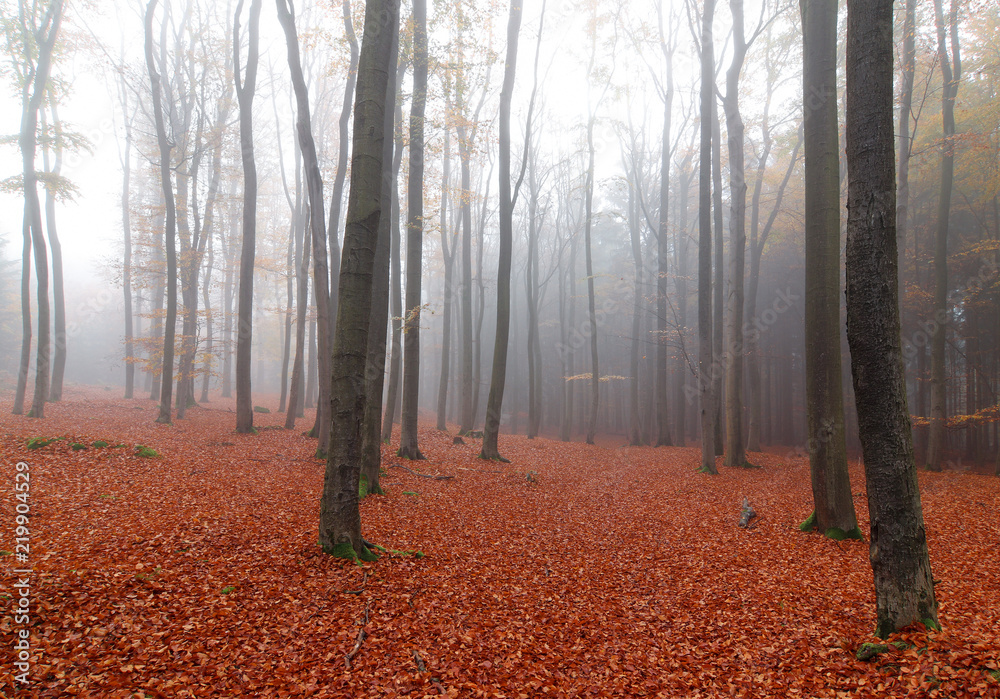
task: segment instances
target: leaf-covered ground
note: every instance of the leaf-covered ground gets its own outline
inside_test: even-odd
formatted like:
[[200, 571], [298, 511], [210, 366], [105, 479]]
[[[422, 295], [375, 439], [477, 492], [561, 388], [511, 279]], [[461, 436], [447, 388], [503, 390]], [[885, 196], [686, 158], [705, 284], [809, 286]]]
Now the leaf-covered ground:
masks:
[[[944, 631], [925, 633], [921, 626], [894, 639], [906, 642], [866, 663], [854, 657], [874, 626], [874, 597], [866, 542], [834, 542], [796, 529], [812, 507], [805, 461], [755, 454], [763, 469], [699, 475], [696, 449], [608, 448], [516, 437], [501, 438], [501, 451], [514, 462], [505, 466], [476, 459], [478, 440], [454, 446], [451, 435], [427, 429], [420, 436], [426, 460], [407, 467], [455, 478], [435, 481], [406, 472], [386, 448], [386, 496], [366, 498], [361, 507], [365, 536], [387, 548], [425, 555], [390, 555], [365, 566], [330, 559], [315, 544], [324, 464], [313, 458], [316, 443], [302, 435], [312, 419], [300, 420], [294, 433], [280, 429], [284, 414], [257, 414], [258, 436], [236, 435], [231, 401], [217, 400], [170, 426], [154, 425], [155, 405], [149, 400], [120, 400], [110, 393], [76, 388], [38, 420], [10, 415], [10, 395], [0, 396], [0, 550], [4, 612], [0, 625], [0, 695], [12, 696], [15, 624], [12, 615], [15, 462], [27, 461], [31, 472], [32, 664], [29, 697], [362, 697], [401, 696], [508, 697], [647, 696], [680, 697], [1000, 696], [1000, 478], [956, 473], [920, 473], [926, 523]], [[852, 481], [862, 531], [868, 528], [863, 472], [852, 465]], [[744, 495], [760, 515], [750, 530], [735, 527]], [[27, 439], [66, 438], [29, 450]], [[137, 444], [155, 449], [159, 458], [137, 456]], [[91, 445], [100, 439], [110, 446], [73, 450], [72, 443]]]

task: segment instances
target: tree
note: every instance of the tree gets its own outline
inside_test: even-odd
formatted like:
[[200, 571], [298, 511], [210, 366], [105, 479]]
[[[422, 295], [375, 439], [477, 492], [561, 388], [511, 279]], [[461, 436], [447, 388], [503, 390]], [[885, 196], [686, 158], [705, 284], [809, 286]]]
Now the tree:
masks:
[[331, 399], [331, 432], [321, 505], [319, 532], [321, 546], [327, 553], [337, 557], [372, 560], [376, 557], [369, 549], [361, 534], [358, 492], [366, 399], [366, 369], [372, 305], [373, 275], [383, 202], [382, 193], [385, 158], [383, 143], [388, 136], [385, 117], [388, 80], [394, 34], [398, 26], [398, 0], [369, 0], [366, 7], [362, 47], [359, 60], [350, 185], [339, 291], [342, 302], [339, 306], [333, 353]]
[[857, 524], [847, 467], [842, 391], [840, 311], [840, 214], [839, 142], [836, 93], [837, 5], [836, 0], [802, 0], [804, 140], [805, 158], [805, 270], [806, 396], [809, 440], [808, 445], [815, 515], [802, 525], [805, 529], [815, 527], [829, 536], [862, 538]]
[[32, 407], [28, 416], [44, 418], [44, 405], [49, 396], [50, 365], [50, 314], [48, 288], [48, 265], [37, 186], [38, 177], [35, 166], [39, 112], [47, 91], [52, 62], [63, 13], [63, 0], [52, 0], [47, 4], [18, 4], [18, 28], [5, 27], [10, 52], [19, 51], [24, 66], [15, 61], [15, 74], [20, 88], [22, 113], [18, 143], [22, 158], [22, 176], [21, 185], [24, 197], [23, 231], [25, 240], [22, 261], [22, 301], [23, 331], [21, 364], [14, 414], [23, 412], [24, 393], [26, 389], [31, 337], [29, 287], [29, 238], [34, 251], [38, 318], [38, 343], [36, 355], [36, 373]]
[[[50, 139], [55, 142], [55, 156], [53, 166], [49, 169], [49, 146], [43, 149], [44, 164], [46, 172], [45, 226], [52, 256], [53, 306], [54, 316], [54, 350], [52, 359], [51, 378], [48, 400], [55, 403], [61, 400], [66, 361], [67, 341], [62, 247], [57, 233], [55, 209], [56, 198], [60, 188], [66, 186], [61, 177], [61, 171], [65, 139], [56, 109], [55, 99], [50, 106], [52, 121], [52, 133]], [[42, 127], [46, 129], [45, 113], [43, 109], [42, 116]]]
[[309, 206], [309, 221], [314, 269], [314, 291], [317, 316], [316, 327], [318, 351], [317, 368], [320, 377], [316, 424], [312, 433], [319, 439], [318, 454], [325, 454], [328, 447], [330, 411], [330, 344], [331, 336], [329, 304], [330, 300], [323, 187], [312, 130], [308, 91], [302, 71], [293, 5], [291, 0], [276, 0], [279, 20], [285, 34], [288, 62], [296, 100], [298, 140], [303, 159]]
[[848, 172], [847, 271], [847, 330], [866, 478], [871, 526], [870, 558], [874, 576], [877, 612], [876, 634], [882, 638], [916, 621], [937, 628], [938, 611], [926, 541], [907, 403], [900, 334], [897, 274], [893, 102], [893, 0], [851, 0], [848, 4], [846, 70], [847, 86], [846, 147]]
[[958, 3], [953, 0], [949, 20], [952, 55], [948, 55], [946, 29], [941, 0], [934, 0], [938, 55], [943, 80], [942, 101], [942, 115], [943, 131], [941, 145], [942, 159], [934, 254], [934, 330], [931, 340], [931, 375], [930, 426], [926, 466], [932, 470], [941, 470], [946, 441], [947, 404], [945, 362], [946, 328], [948, 317], [948, 240], [954, 172], [955, 134], [956, 130], [954, 108], [961, 75], [961, 64], [957, 22]]
[[161, 78], [154, 63], [152, 26], [157, 0], [150, 0], [146, 8], [145, 21], [145, 60], [150, 81], [155, 124], [160, 160], [159, 164], [162, 194], [166, 209], [165, 233], [167, 290], [167, 310], [163, 335], [163, 353], [159, 396], [160, 400], [159, 413], [156, 421], [165, 424], [171, 424], [171, 407], [177, 304], [176, 210], [171, 175], [171, 144], [167, 136], [161, 100]]
[[[372, 300], [365, 382], [366, 399], [361, 460], [361, 479], [367, 493], [384, 494], [380, 484], [381, 460], [381, 437], [382, 400], [385, 376], [387, 326], [389, 319], [389, 296], [390, 260], [393, 244], [393, 228], [398, 233], [398, 212], [394, 204], [397, 186], [395, 131], [396, 119], [396, 98], [399, 88], [398, 61], [398, 15], [394, 20], [396, 28], [391, 37], [383, 121], [381, 208], [378, 227], [378, 237], [373, 268]], [[391, 8], [397, 15], [399, 8]]]
[[[499, 129], [499, 179], [500, 197], [499, 214], [500, 222], [497, 288], [497, 312], [496, 331], [491, 383], [486, 412], [484, 435], [480, 458], [508, 461], [499, 454], [498, 439], [506, 375], [506, 369], [510, 323], [510, 289], [513, 225], [513, 208], [516, 192], [512, 192], [510, 147], [511, 135], [511, 105], [515, 80], [518, 43], [522, 12], [520, 0], [511, 0], [507, 30], [507, 49], [503, 82], [500, 98]], [[525, 156], [529, 149], [526, 143]], [[530, 113], [528, 130], [530, 134]]]
[[423, 215], [424, 135], [428, 64], [426, 0], [414, 0], [412, 13], [413, 23], [413, 86], [410, 111], [409, 170], [407, 193], [406, 297], [404, 310], [403, 347], [403, 377], [401, 435], [398, 457], [410, 459], [424, 459], [418, 445], [418, 413], [420, 338], [422, 245], [424, 224]]
[[256, 245], [257, 175], [254, 153], [252, 108], [255, 91], [258, 61], [259, 21], [262, 0], [251, 0], [248, 30], [248, 50], [246, 74], [242, 76], [240, 57], [241, 47], [240, 20], [244, 0], [239, 0], [234, 17], [233, 46], [235, 86], [239, 107], [240, 140], [244, 178], [243, 212], [242, 221], [242, 248], [239, 272], [236, 371], [237, 432], [248, 433], [253, 431], [253, 410], [251, 390], [251, 371], [253, 276]]
[[756, 38], [756, 32], [749, 42], [745, 38], [743, 0], [729, 0], [733, 22], [733, 55], [726, 79], [726, 92], [723, 103], [727, 124], [730, 182], [730, 245], [731, 263], [730, 268], [728, 353], [725, 357], [725, 465], [732, 467], [747, 467], [743, 427], [744, 338], [743, 329], [746, 237], [745, 222], [746, 218], [745, 143], [745, 127], [739, 105], [739, 88], [740, 76], [750, 43]]
[[712, 122], [714, 118], [714, 54], [712, 25], [716, 0], [704, 0], [700, 46], [701, 57], [699, 217], [698, 292], [698, 324], [699, 346], [698, 379], [700, 400], [702, 453], [700, 471], [711, 474], [718, 474], [715, 462], [716, 410], [714, 401], [712, 376], [714, 372], [712, 312], [712, 222], [711, 218], [712, 154]]

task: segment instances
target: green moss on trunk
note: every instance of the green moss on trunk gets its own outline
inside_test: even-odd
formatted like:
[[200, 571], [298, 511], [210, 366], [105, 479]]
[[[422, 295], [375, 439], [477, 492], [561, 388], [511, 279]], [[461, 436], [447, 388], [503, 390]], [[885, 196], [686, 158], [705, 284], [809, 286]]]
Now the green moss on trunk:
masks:
[[807, 532], [814, 530], [816, 527], [816, 514], [815, 509], [799, 526], [800, 531]]

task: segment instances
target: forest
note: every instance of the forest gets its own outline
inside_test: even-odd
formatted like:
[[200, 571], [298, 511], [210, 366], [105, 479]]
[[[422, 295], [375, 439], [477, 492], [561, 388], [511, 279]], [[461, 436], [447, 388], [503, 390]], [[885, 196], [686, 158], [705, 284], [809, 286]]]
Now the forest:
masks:
[[0, 696], [198, 697], [203, 696], [1000, 697], [1000, 39], [1000, 6], [989, 0], [343, 0], [320, 3], [286, 0], [0, 0], [0, 322], [1, 644]]

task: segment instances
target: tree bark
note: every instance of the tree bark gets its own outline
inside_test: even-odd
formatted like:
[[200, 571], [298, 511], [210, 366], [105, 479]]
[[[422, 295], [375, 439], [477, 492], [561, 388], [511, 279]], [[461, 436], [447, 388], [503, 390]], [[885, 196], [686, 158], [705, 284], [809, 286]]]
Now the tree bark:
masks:
[[382, 400], [385, 375], [387, 329], [389, 318], [389, 289], [391, 240], [394, 221], [393, 202], [397, 187], [394, 146], [396, 103], [398, 87], [398, 7], [394, 6], [390, 10], [396, 14], [393, 20], [396, 28], [392, 33], [389, 51], [388, 73], [383, 116], [383, 128], [380, 205], [381, 210], [378, 226], [378, 238], [373, 270], [372, 301], [366, 368], [366, 395], [361, 462], [361, 473], [368, 494], [383, 494], [380, 483], [381, 461]]
[[[389, 381], [386, 393], [386, 398], [381, 437], [382, 442], [389, 443], [392, 435], [392, 429], [400, 404], [399, 393], [402, 347], [402, 312], [400, 215], [400, 205], [398, 187], [398, 180], [401, 167], [404, 144], [402, 134], [402, 109], [397, 99], [395, 110], [395, 123], [394, 152], [392, 168], [394, 185], [391, 192], [390, 293], [391, 339]], [[397, 91], [401, 89], [400, 82], [405, 71], [398, 69], [397, 80]]]
[[805, 175], [805, 328], [806, 390], [808, 433], [807, 447], [809, 455], [816, 528], [828, 535], [861, 538], [856, 519], [847, 466], [842, 389], [840, 291], [840, 216], [839, 133], [837, 117], [837, 3], [831, 0], [801, 0], [803, 32], [803, 72]]
[[235, 85], [239, 108], [240, 139], [244, 177], [242, 228], [242, 247], [240, 260], [237, 323], [236, 372], [236, 431], [240, 433], [254, 432], [251, 386], [252, 311], [253, 305], [253, 279], [255, 255], [257, 192], [258, 185], [254, 153], [252, 107], [255, 92], [258, 61], [258, 32], [261, 0], [251, 0], [248, 34], [249, 41], [246, 74], [241, 76], [240, 57], [240, 29], [239, 22], [243, 4], [240, 0], [235, 11], [233, 39]]
[[161, 186], [166, 209], [166, 225], [165, 229], [167, 306], [164, 333], [159, 414], [156, 421], [165, 424], [171, 424], [171, 408], [177, 303], [176, 214], [171, 175], [170, 146], [165, 129], [160, 90], [160, 76], [156, 71], [153, 55], [152, 23], [157, 0], [150, 0], [146, 8], [145, 21], [145, 53], [147, 70], [150, 78], [154, 115], [160, 158], [160, 170]]
[[409, 175], [407, 193], [406, 300], [405, 298], [403, 341], [404, 345], [401, 435], [398, 457], [410, 459], [424, 459], [418, 445], [419, 383], [420, 373], [420, 323], [422, 299], [421, 273], [422, 267], [424, 172], [424, 128], [427, 91], [428, 57], [426, 10], [426, 0], [413, 0], [414, 38], [413, 87], [411, 99], [409, 153]]
[[[655, 380], [657, 427], [656, 446], [672, 446], [669, 421], [668, 379], [667, 306], [667, 286], [668, 282], [670, 245], [668, 234], [669, 228], [669, 211], [671, 117], [674, 93], [673, 70], [673, 49], [667, 45], [661, 31], [660, 45], [666, 61], [666, 82], [663, 96], [664, 108], [661, 147], [659, 205], [659, 223], [657, 231], [657, 277], [656, 288], [657, 332]], [[683, 444], [683, 434], [679, 437]]]
[[[442, 157], [442, 193], [440, 215], [440, 230], [444, 268], [444, 288], [442, 329], [441, 362], [437, 400], [437, 415], [436, 430], [447, 431], [446, 415], [448, 386], [450, 375], [451, 347], [453, 263], [456, 251], [449, 246], [449, 226], [447, 218], [448, 214], [449, 192], [451, 173], [451, 142], [450, 125], [446, 122], [444, 126], [444, 151]], [[446, 114], [451, 112], [450, 96], [446, 95]]]
[[320, 543], [324, 551], [338, 557], [371, 560], [376, 557], [367, 547], [361, 533], [358, 493], [366, 402], [365, 379], [372, 306], [373, 277], [382, 208], [385, 126], [386, 100], [391, 48], [398, 25], [398, 0], [369, 0], [366, 9], [363, 43], [359, 62], [352, 159], [352, 168], [340, 279], [340, 303], [333, 350], [329, 449], [321, 505], [319, 529]]
[[871, 527], [870, 557], [874, 576], [877, 615], [876, 634], [882, 638], [918, 620], [936, 628], [938, 613], [926, 541], [907, 404], [900, 335], [897, 275], [895, 185], [893, 129], [893, 4], [891, 0], [849, 0], [847, 23], [847, 121], [846, 130], [848, 169], [847, 274], [848, 338], [867, 485]]
[[948, 239], [952, 192], [954, 180], [955, 122], [954, 108], [961, 74], [961, 68], [957, 28], [957, 3], [953, 0], [950, 19], [952, 56], [948, 55], [945, 22], [942, 9], [942, 0], [934, 0], [938, 45], [938, 61], [941, 67], [943, 84], [942, 97], [942, 156], [934, 258], [934, 296], [931, 347], [930, 429], [926, 464], [928, 469], [938, 471], [942, 469], [947, 440], [945, 424], [947, 420], [945, 354], [947, 326], [949, 321], [948, 298]]
[[329, 304], [330, 300], [323, 187], [312, 130], [308, 92], [301, 65], [297, 33], [291, 0], [276, 0], [279, 20], [285, 34], [288, 62], [296, 99], [297, 117], [297, 133], [304, 164], [309, 206], [309, 228], [311, 232], [312, 251], [314, 270], [314, 293], [317, 317], [316, 324], [317, 346], [318, 393], [317, 414], [313, 434], [319, 441], [317, 453], [324, 456], [328, 451], [330, 433], [330, 397], [331, 357], [330, 346], [331, 336]]
[[[54, 317], [54, 348], [48, 401], [56, 402], [61, 401], [67, 353], [67, 340], [63, 266], [61, 245], [57, 232], [55, 208], [55, 195], [50, 187], [46, 187], [45, 220], [49, 244], [52, 256], [53, 307]], [[57, 177], [61, 174], [62, 162], [62, 141], [61, 126], [54, 102], [50, 107], [52, 114], [52, 125], [56, 142], [54, 163], [51, 173]]]
[[745, 128], [739, 105], [739, 90], [740, 76], [748, 48], [744, 28], [744, 11], [743, 0], [729, 0], [733, 22], [733, 57], [726, 79], [727, 86], [724, 107], [727, 123], [730, 183], [730, 269], [728, 314], [728, 346], [725, 358], [725, 465], [731, 467], [748, 467], [743, 431], [743, 414], [744, 348], [743, 325], [746, 235], [745, 224], [746, 215], [745, 146]]
[[705, 0], [703, 11], [700, 47], [701, 56], [700, 131], [699, 217], [698, 298], [699, 369], [698, 381], [701, 418], [701, 472], [718, 474], [715, 463], [716, 435], [716, 411], [714, 397], [714, 363], [712, 301], [712, 149], [714, 110], [714, 54], [712, 25], [716, 0]]
[[500, 220], [497, 289], [497, 321], [491, 384], [487, 405], [483, 443], [480, 458], [508, 461], [499, 454], [498, 441], [505, 384], [510, 322], [510, 293], [513, 226], [513, 207], [510, 146], [511, 142], [511, 105], [516, 71], [517, 49], [522, 13], [520, 0], [511, 0], [507, 30], [507, 47], [504, 78], [500, 98], [499, 133], [499, 177], [500, 189], [499, 216]]

